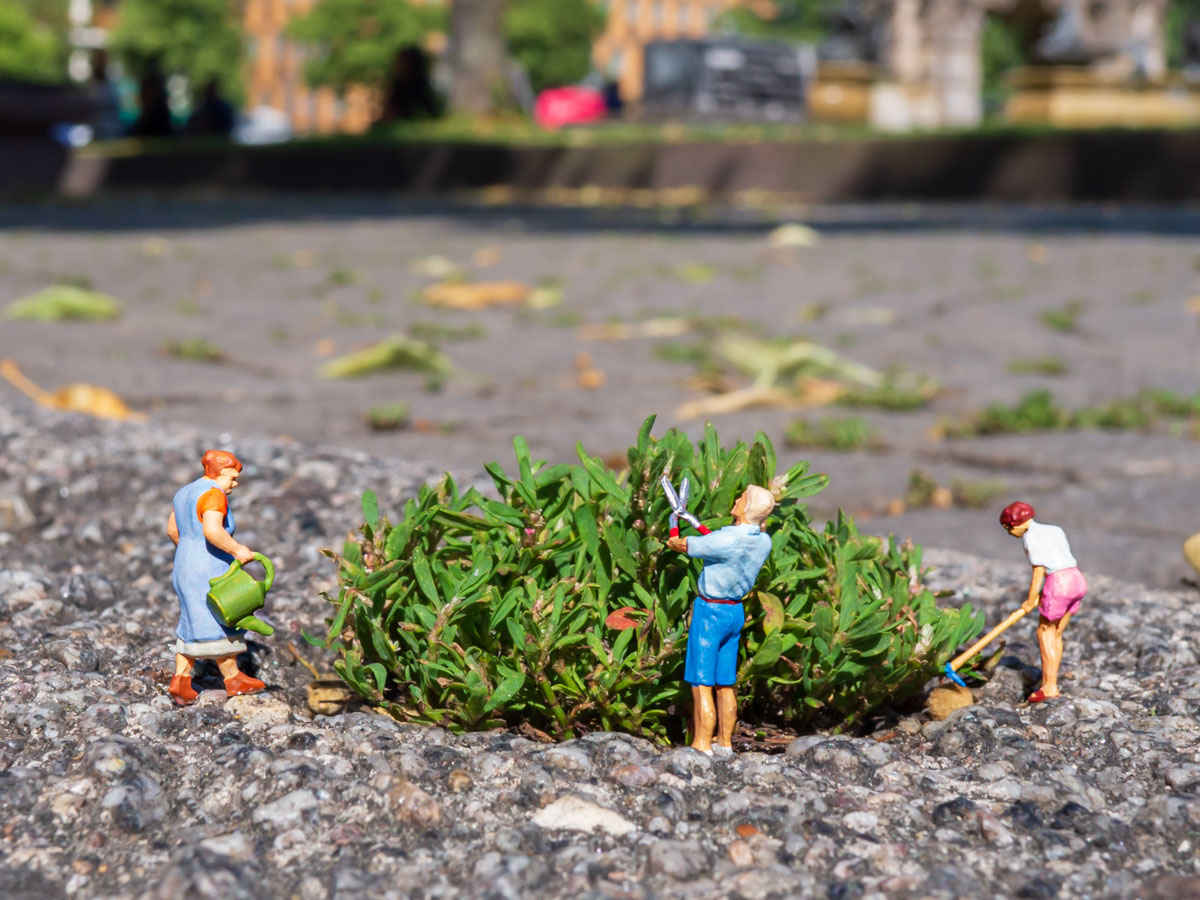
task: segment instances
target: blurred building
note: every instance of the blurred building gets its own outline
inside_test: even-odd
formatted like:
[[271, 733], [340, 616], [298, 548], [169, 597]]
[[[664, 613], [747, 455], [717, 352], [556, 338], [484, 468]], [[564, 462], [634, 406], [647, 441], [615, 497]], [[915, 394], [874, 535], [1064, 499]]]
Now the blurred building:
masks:
[[595, 44], [594, 59], [598, 69], [618, 82], [623, 100], [637, 100], [641, 98], [644, 82], [645, 46], [652, 41], [682, 38], [700, 38], [707, 34], [720, 14], [744, 0], [601, 0], [608, 11], [608, 23], [604, 33]]

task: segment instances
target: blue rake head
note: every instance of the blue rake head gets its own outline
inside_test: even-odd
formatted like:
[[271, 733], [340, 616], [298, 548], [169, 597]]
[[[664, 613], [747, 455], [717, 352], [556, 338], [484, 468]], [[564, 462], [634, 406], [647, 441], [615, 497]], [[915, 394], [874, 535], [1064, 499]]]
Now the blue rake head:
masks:
[[951, 681], [960, 686], [966, 687], [965, 683], [957, 673], [951, 667], [950, 663], [948, 661], [944, 667], [944, 673]]

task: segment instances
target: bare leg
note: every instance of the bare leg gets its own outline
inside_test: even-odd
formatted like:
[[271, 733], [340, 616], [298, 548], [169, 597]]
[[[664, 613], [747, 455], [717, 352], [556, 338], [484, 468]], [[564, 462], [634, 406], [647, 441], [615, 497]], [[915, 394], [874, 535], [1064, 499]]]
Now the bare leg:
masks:
[[731, 740], [737, 717], [737, 700], [734, 686], [717, 686], [716, 691], [716, 698], [719, 726], [718, 743], [725, 747], [731, 747]]
[[1037, 627], [1037, 637], [1042, 659], [1042, 684], [1041, 689], [1045, 697], [1058, 697], [1060, 693], [1057, 682], [1059, 670], [1063, 654], [1063, 632], [1070, 618], [1069, 613], [1054, 623], [1042, 616]]
[[230, 679], [237, 675], [239, 671], [236, 661], [236, 655], [229, 655], [215, 659], [218, 668], [223, 679]]
[[175, 661], [176, 665], [175, 670], [175, 676], [191, 677], [193, 673], [194, 660], [177, 652]]
[[711, 753], [712, 738], [716, 726], [717, 718], [713, 695], [713, 687], [704, 685], [692, 685], [693, 703], [693, 738], [692, 747], [702, 752]]

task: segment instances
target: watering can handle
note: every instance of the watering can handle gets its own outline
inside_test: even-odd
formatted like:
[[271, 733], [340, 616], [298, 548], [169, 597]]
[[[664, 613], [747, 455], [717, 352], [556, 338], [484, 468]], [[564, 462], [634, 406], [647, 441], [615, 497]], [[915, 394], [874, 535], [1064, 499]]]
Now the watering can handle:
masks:
[[273, 585], [275, 574], [275, 570], [273, 564], [270, 559], [259, 553], [255, 553], [254, 557], [263, 567], [266, 573], [265, 590], [269, 591]]
[[[269, 591], [273, 585], [275, 573], [273, 563], [266, 557], [258, 552], [253, 554], [254, 559], [262, 565], [266, 573], [265, 590]], [[242, 563], [236, 559], [231, 562], [229, 572], [237, 571], [242, 568]]]

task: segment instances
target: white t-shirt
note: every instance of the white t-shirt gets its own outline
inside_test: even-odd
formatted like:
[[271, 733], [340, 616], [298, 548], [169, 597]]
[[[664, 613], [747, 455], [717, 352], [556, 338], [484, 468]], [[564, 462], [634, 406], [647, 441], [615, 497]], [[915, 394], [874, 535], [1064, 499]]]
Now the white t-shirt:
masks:
[[1050, 573], [1063, 569], [1075, 567], [1077, 563], [1071, 552], [1070, 545], [1062, 528], [1054, 525], [1045, 525], [1032, 520], [1022, 538], [1025, 555], [1033, 567], [1042, 566]]

